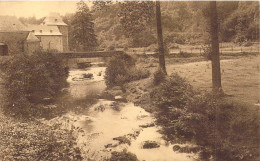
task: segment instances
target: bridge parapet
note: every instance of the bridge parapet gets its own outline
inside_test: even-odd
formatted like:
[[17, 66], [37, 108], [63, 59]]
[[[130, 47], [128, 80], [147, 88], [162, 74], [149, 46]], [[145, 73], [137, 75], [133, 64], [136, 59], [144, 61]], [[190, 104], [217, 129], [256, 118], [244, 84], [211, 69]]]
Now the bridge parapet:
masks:
[[104, 57], [110, 57], [115, 55], [124, 54], [126, 53], [122, 51], [94, 51], [90, 52], [66, 52], [54, 53], [61, 56], [65, 58], [87, 58]]

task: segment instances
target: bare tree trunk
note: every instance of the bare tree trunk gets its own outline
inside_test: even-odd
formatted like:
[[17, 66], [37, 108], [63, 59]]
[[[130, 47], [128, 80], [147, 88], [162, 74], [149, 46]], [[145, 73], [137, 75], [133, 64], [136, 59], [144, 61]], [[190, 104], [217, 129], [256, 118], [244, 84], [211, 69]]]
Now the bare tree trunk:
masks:
[[216, 1], [210, 1], [210, 28], [211, 40], [212, 54], [211, 58], [212, 64], [212, 82], [213, 92], [217, 93], [222, 92], [221, 81], [220, 62], [219, 46], [218, 33], [218, 17], [216, 5]]
[[161, 2], [157, 0], [156, 3], [156, 15], [157, 29], [157, 33], [159, 53], [159, 65], [161, 70], [167, 75], [165, 64], [164, 48], [163, 39], [162, 31], [161, 18], [160, 3]]

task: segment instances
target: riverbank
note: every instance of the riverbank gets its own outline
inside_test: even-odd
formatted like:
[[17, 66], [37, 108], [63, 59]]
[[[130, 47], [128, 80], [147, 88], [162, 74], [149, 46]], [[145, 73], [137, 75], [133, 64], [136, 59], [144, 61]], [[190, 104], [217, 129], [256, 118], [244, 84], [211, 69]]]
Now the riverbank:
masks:
[[[226, 94], [230, 95], [229, 99], [239, 100], [245, 102], [252, 104], [259, 105], [260, 97], [259, 93], [260, 89], [260, 70], [259, 66], [260, 62], [260, 56], [258, 55], [256, 56], [250, 56], [234, 57], [222, 58], [221, 62], [222, 84], [223, 89]], [[191, 59], [176, 59], [166, 60], [166, 67], [168, 75], [176, 73], [184, 78], [197, 90], [208, 92], [211, 91], [211, 62], [206, 60], [202, 58], [198, 58], [194, 59], [190, 58]], [[125, 95], [128, 101], [133, 102], [137, 104], [142, 106], [149, 111], [152, 110], [147, 107], [150, 104], [148, 95], [150, 91], [154, 86], [152, 80], [152, 75], [148, 78], [131, 82], [126, 85], [127, 93], [126, 91]], [[145, 62], [139, 61], [145, 64], [148, 64], [145, 69], [149, 69], [152, 73], [156, 71], [157, 67], [156, 60], [152, 59], [153, 60], [142, 60]]]
[[[154, 113], [155, 109], [152, 105], [150, 94], [154, 88], [153, 79], [153, 74], [157, 69], [157, 59], [153, 58], [137, 58], [137, 62], [136, 66], [144, 68], [151, 72], [150, 77], [125, 84], [126, 91], [123, 92], [119, 86], [107, 90], [103, 78], [105, 71], [105, 67], [97, 67], [79, 70], [75, 69], [71, 70], [68, 80], [70, 86], [67, 91], [70, 95], [65, 98], [61, 98], [60, 105], [67, 107], [65, 111], [60, 111], [61, 114], [47, 119], [37, 119], [33, 121], [22, 122], [5, 116], [0, 113], [1, 126], [1, 132], [0, 139], [3, 143], [0, 147], [1, 154], [0, 158], [7, 157], [12, 157], [16, 153], [19, 157], [16, 159], [31, 158], [37, 158], [39, 151], [30, 150], [32, 146], [35, 149], [46, 149], [53, 148], [53, 157], [61, 153], [65, 157], [71, 157], [80, 158], [84, 160], [104, 160], [108, 159], [112, 156], [119, 153], [136, 155], [138, 160], [163, 160], [190, 161], [197, 158], [198, 147], [188, 144], [178, 144], [165, 141], [164, 136], [160, 133], [161, 127], [156, 125]], [[235, 59], [226, 59], [221, 61], [223, 80], [223, 87], [224, 91], [231, 95], [228, 99], [242, 99], [253, 105], [257, 105], [259, 87], [259, 56], [235, 57]], [[184, 77], [198, 90], [211, 91], [210, 84], [211, 71], [210, 62], [202, 58], [198, 57], [196, 58], [176, 58], [166, 59], [168, 74], [175, 73], [175, 72]], [[42, 158], [47, 158], [48, 150], [42, 154]], [[94, 76], [90, 79], [84, 76], [90, 73]], [[71, 156], [66, 156], [68, 150], [73, 152]], [[18, 147], [24, 149], [20, 151], [14, 151]], [[60, 109], [58, 104], [52, 108]], [[68, 158], [65, 160], [73, 160], [73, 158]], [[154, 147], [149, 149], [143, 147]]]
[[[177, 99], [183, 99], [181, 95], [179, 98], [178, 92], [186, 92], [170, 87], [164, 88], [171, 84], [170, 81], [175, 82], [171, 85], [181, 84], [186, 81], [177, 79], [174, 81], [175, 77], [166, 84], [161, 89], [154, 86], [152, 77], [128, 83], [125, 87], [127, 90], [125, 95], [128, 100], [142, 107], [146, 110], [156, 115], [157, 122], [163, 123], [164, 129], [163, 133], [167, 136], [169, 140], [173, 141], [175, 140], [173, 131], [176, 126], [184, 129], [178, 131], [184, 135], [188, 134], [194, 139], [197, 140], [198, 145], [203, 145], [203, 140], [210, 143], [212, 139], [206, 132], [211, 130], [224, 133], [219, 136], [215, 135], [221, 140], [226, 142], [227, 149], [226, 150], [222, 143], [214, 143], [207, 146], [211, 152], [205, 152], [206, 155], [210, 154], [215, 158], [228, 158], [231, 160], [238, 159], [239, 154], [241, 158], [258, 158], [258, 151], [252, 148], [258, 144], [252, 143], [259, 141], [258, 132], [258, 124], [256, 120], [259, 120], [259, 102], [260, 96], [259, 94], [260, 86], [259, 82], [260, 74], [259, 68], [260, 58], [257, 54], [257, 56], [250, 56], [233, 59], [227, 59], [221, 60], [222, 74], [222, 83], [224, 92], [226, 93], [228, 97], [216, 99], [206, 95], [205, 94], [211, 91], [211, 63], [208, 61], [192, 62], [181, 64], [168, 64], [166, 67], [169, 75], [176, 73], [185, 79], [199, 95], [194, 97], [195, 98], [188, 97], [188, 99], [192, 99], [191, 104], [185, 105], [185, 109], [188, 108], [188, 111], [180, 111], [183, 109], [177, 104], [173, 104], [166, 113], [168, 107], [163, 104], [159, 108], [154, 106], [153, 101], [157, 101], [151, 99], [151, 93], [155, 92], [163, 94], [157, 96], [161, 100], [157, 103], [169, 103], [170, 99], [175, 102]], [[213, 128], [215, 124], [223, 124], [220, 128], [227, 126], [227, 128], [222, 132], [217, 127]], [[207, 119], [212, 114], [223, 119], [216, 119], [214, 124], [214, 118]], [[227, 137], [231, 135], [235, 138], [244, 138], [244, 141], [235, 140]], [[213, 153], [215, 145], [220, 150], [218, 154]], [[168, 90], [171, 92], [168, 88], [171, 88], [178, 93], [164, 93]], [[240, 124], [243, 123], [251, 126], [247, 128]], [[176, 98], [169, 98], [173, 94], [173, 95], [177, 94]], [[204, 120], [203, 125], [198, 122]], [[175, 125], [171, 122], [180, 122]], [[198, 125], [193, 125], [197, 120]], [[180, 112], [182, 117], [178, 119]], [[239, 134], [241, 130], [245, 132]], [[243, 152], [248, 149], [248, 153]], [[164, 91], [155, 91], [159, 89]], [[194, 132], [192, 131], [197, 131], [193, 134], [189, 134]], [[199, 137], [203, 135], [204, 139]], [[247, 138], [251, 135], [251, 139]], [[198, 137], [196, 133], [200, 134]]]

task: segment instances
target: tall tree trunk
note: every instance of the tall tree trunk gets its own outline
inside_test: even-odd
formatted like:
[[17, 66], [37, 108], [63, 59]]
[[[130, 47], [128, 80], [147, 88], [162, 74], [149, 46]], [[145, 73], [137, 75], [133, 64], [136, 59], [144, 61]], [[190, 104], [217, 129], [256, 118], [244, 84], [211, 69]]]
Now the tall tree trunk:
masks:
[[218, 17], [216, 5], [216, 1], [210, 1], [210, 27], [211, 41], [212, 53], [211, 57], [212, 67], [212, 82], [213, 92], [222, 92], [221, 81], [220, 62], [219, 46], [218, 33]]
[[160, 68], [165, 74], [165, 75], [167, 74], [165, 64], [164, 48], [163, 39], [162, 31], [161, 18], [160, 3], [161, 2], [157, 0], [156, 3], [156, 14], [157, 30], [157, 34], [159, 54], [158, 53], [159, 57], [159, 64]]

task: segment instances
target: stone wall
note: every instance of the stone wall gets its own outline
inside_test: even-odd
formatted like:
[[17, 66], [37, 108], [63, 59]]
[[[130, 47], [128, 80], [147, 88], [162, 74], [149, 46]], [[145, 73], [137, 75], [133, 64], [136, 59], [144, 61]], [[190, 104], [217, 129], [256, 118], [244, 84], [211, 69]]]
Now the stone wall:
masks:
[[37, 42], [27, 42], [26, 44], [26, 48], [25, 49], [28, 54], [33, 54], [35, 51], [40, 49], [40, 42], [38, 41], [39, 42], [35, 41]]
[[41, 40], [40, 44], [42, 48], [42, 49], [47, 50], [57, 50], [59, 52], [63, 52], [63, 47], [62, 36], [52, 36], [54, 35], [48, 36], [47, 35], [41, 36], [43, 35], [39, 36], [37, 34], [37, 38], [39, 38], [40, 42]]
[[26, 39], [29, 33], [30, 32], [0, 32], [0, 41], [8, 46], [8, 55], [11, 55], [16, 54], [21, 52], [25, 52], [25, 49]]
[[62, 35], [63, 46], [63, 50], [64, 52], [69, 51], [68, 38], [68, 26], [58, 26], [59, 29], [63, 36]]

